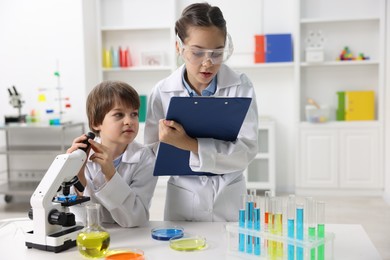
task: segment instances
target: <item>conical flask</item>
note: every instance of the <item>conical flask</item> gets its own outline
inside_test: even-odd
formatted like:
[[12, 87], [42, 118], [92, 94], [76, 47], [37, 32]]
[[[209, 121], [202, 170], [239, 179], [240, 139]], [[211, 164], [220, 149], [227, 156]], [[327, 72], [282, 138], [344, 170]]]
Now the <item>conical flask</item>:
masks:
[[110, 234], [100, 226], [100, 204], [94, 203], [90, 204], [86, 205], [86, 225], [77, 236], [77, 246], [80, 253], [84, 256], [88, 258], [101, 258], [105, 256], [108, 251], [109, 246], [110, 242]]

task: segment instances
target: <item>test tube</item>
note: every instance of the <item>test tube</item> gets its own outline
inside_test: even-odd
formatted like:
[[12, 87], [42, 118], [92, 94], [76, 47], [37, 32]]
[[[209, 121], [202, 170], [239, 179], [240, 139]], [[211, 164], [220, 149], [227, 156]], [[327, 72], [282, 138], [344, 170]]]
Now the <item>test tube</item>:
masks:
[[[295, 223], [295, 211], [296, 207], [295, 200], [295, 195], [289, 195], [287, 205], [287, 228], [288, 238], [294, 239], [295, 237], [295, 227], [294, 229]], [[289, 244], [288, 247], [288, 260], [294, 260], [295, 254], [295, 249], [293, 244]]]
[[268, 232], [268, 225], [270, 221], [270, 215], [269, 217], [270, 209], [270, 205], [271, 191], [265, 191], [264, 208], [264, 222], [265, 226], [264, 227], [265, 232]]
[[[325, 202], [321, 201], [318, 201], [316, 205], [317, 207], [317, 238], [320, 239], [324, 239], [325, 237]], [[325, 241], [323, 245], [322, 243], [318, 248], [317, 254], [318, 254], [317, 259], [320, 260], [324, 260], [325, 258]]]
[[[254, 228], [256, 231], [260, 231], [261, 229], [261, 217], [260, 212], [261, 214], [260, 205], [260, 196], [255, 196], [255, 200], [254, 217]], [[256, 236], [254, 239], [254, 254], [260, 256], [261, 254], [261, 241], [260, 236]]]
[[[314, 241], [316, 238], [316, 207], [315, 200], [311, 197], [307, 197], [306, 200], [307, 215], [308, 235], [309, 241]], [[315, 260], [316, 258], [316, 248], [312, 248], [310, 251], [310, 258], [311, 260]]]
[[[300, 203], [296, 205], [296, 236], [297, 240], [299, 240], [303, 241], [304, 235], [304, 208], [303, 204]], [[301, 247], [297, 247], [297, 251], [296, 258], [298, 260], [302, 260], [304, 259], [303, 248]]]
[[[253, 229], [253, 219], [254, 203], [253, 196], [251, 195], [247, 195], [246, 206], [246, 228], [249, 229]], [[248, 235], [247, 234], [246, 249], [246, 253], [251, 254], [253, 253], [253, 243], [252, 236]]]
[[[269, 224], [271, 216], [270, 215], [270, 205], [271, 191], [265, 191], [264, 200], [264, 232], [269, 232]], [[266, 249], [269, 245], [268, 244], [268, 240], [265, 240], [264, 242], [264, 246]]]
[[[282, 198], [278, 197], [280, 198], [275, 198], [275, 202], [274, 219], [273, 225], [274, 233], [275, 234], [279, 236], [283, 236], [283, 202]], [[275, 251], [277, 259], [282, 259], [284, 254], [283, 249], [283, 243], [281, 242], [275, 242], [274, 247], [275, 245], [276, 251]]]
[[[268, 226], [268, 230], [271, 234], [275, 235], [276, 234], [275, 225], [275, 217], [276, 203], [276, 199], [275, 197], [271, 197], [270, 200], [269, 208], [269, 212], [268, 216], [269, 216]], [[276, 256], [276, 242], [273, 240], [268, 240], [268, 256], [272, 258], [275, 258]]]
[[[241, 228], [245, 228], [245, 210], [247, 195], [245, 194], [243, 195], [241, 195], [241, 205], [239, 211], [239, 227]], [[241, 252], [245, 252], [245, 234], [241, 233], [239, 233], [239, 242], [238, 240], [239, 246], [239, 251]]]

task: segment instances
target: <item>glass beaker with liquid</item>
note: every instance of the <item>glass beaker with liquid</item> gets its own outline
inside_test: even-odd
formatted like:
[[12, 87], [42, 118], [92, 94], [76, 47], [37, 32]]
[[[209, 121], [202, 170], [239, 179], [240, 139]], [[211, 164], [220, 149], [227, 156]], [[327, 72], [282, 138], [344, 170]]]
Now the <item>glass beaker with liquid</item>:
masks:
[[88, 258], [101, 258], [105, 256], [108, 251], [109, 246], [110, 242], [110, 234], [100, 226], [100, 204], [92, 203], [87, 205], [86, 206], [86, 226], [81, 231], [78, 235], [76, 240], [78, 249], [80, 253], [84, 256]]

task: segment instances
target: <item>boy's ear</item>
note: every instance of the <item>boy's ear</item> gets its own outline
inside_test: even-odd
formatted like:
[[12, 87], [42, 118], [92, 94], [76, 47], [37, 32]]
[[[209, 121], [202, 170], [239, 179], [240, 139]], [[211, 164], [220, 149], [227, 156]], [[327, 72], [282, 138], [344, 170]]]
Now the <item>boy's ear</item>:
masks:
[[100, 132], [100, 125], [98, 126], [93, 125], [92, 128], [93, 131], [96, 132]]

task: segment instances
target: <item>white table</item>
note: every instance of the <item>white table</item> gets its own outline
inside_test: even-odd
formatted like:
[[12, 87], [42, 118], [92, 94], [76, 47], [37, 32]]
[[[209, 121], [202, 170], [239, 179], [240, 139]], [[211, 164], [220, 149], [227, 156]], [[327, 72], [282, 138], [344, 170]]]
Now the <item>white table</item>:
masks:
[[[204, 260], [211, 259], [215, 260], [226, 259], [238, 259], [237, 257], [230, 255], [228, 251], [227, 232], [225, 229], [225, 223], [217, 222], [169, 222], [152, 221], [146, 227], [132, 228], [121, 228], [117, 226], [105, 226], [111, 237], [111, 241], [110, 248], [137, 248], [144, 251], [147, 260], [158, 260], [165, 259], [176, 260], [186, 260], [199, 259]], [[13, 221], [6, 225], [0, 224], [3, 225], [0, 229], [0, 259], [27, 259], [35, 260], [54, 259], [59, 260], [80, 259], [84, 259], [75, 247], [63, 252], [57, 253], [42, 251], [35, 249], [28, 249], [25, 245], [24, 233], [30, 231], [33, 223], [27, 219], [22, 221]], [[372, 260], [381, 259], [380, 255], [368, 237], [361, 225], [326, 224], [327, 232], [333, 232], [335, 235], [335, 240], [334, 247], [335, 259], [346, 260], [350, 259], [357, 260]], [[170, 249], [168, 241], [158, 241], [151, 238], [151, 228], [161, 226], [165, 224], [170, 224], [184, 227], [185, 233], [200, 235], [206, 237], [208, 245], [207, 248], [201, 251], [189, 252], [180, 252]]]

